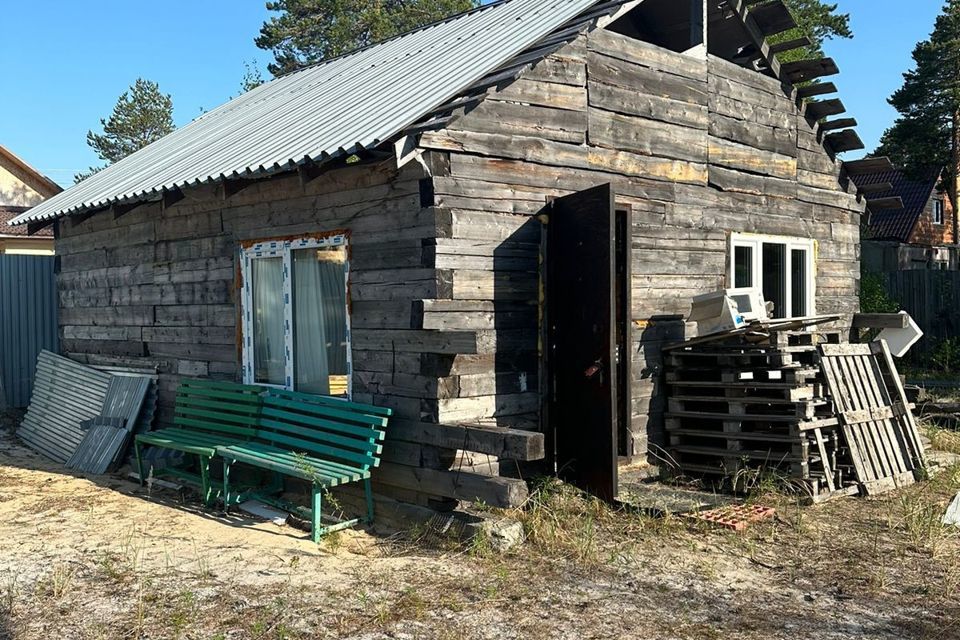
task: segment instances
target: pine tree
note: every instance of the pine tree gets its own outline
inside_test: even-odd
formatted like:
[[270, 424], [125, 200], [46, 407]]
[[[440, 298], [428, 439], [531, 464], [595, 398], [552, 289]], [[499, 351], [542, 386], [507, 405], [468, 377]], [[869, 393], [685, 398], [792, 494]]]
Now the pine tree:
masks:
[[[100, 120], [103, 133], [87, 132], [87, 143], [107, 165], [114, 163], [170, 133], [176, 128], [173, 122], [173, 104], [170, 96], [161, 93], [157, 83], [142, 79], [137, 79], [134, 85], [120, 96], [109, 118]], [[103, 169], [105, 167], [91, 167], [89, 171], [75, 176], [75, 182], [79, 182]]]
[[919, 43], [913, 53], [914, 68], [904, 74], [904, 84], [888, 101], [900, 114], [893, 126], [885, 132], [876, 154], [890, 156], [893, 162], [916, 176], [929, 167], [945, 166], [942, 185], [957, 212], [960, 184], [960, 0], [947, 0], [929, 39]]
[[391, 37], [472, 8], [479, 4], [479, 0], [274, 0], [266, 3], [267, 9], [281, 14], [265, 22], [255, 42], [258, 47], [273, 52], [276, 61], [268, 66], [268, 71], [276, 77], [309, 65]]

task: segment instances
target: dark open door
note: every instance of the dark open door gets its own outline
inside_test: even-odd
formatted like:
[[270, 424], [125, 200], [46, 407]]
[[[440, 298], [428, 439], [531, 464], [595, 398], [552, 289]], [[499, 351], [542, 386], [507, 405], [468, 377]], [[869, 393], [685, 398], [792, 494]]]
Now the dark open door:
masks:
[[545, 279], [544, 422], [548, 451], [557, 474], [563, 479], [607, 501], [614, 501], [617, 495], [618, 421], [617, 392], [619, 374], [617, 366], [617, 287], [616, 216], [611, 186], [605, 185], [555, 200], [547, 208], [545, 255]]

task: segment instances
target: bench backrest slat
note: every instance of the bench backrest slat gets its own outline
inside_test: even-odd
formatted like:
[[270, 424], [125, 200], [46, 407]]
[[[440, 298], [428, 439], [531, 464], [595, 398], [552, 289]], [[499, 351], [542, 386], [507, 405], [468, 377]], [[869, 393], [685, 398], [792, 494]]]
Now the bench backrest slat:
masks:
[[263, 388], [251, 385], [209, 380], [183, 379], [180, 384], [177, 391], [173, 422], [178, 425], [204, 431], [246, 439], [255, 437], [262, 400]]
[[351, 411], [360, 412], [373, 416], [388, 418], [392, 416], [392, 409], [373, 405], [353, 402], [340, 397], [315, 395], [278, 389], [273, 389], [271, 395], [277, 398], [293, 400], [300, 402], [319, 404], [333, 408], [342, 408], [348, 405]]
[[382, 415], [371, 415], [368, 405], [361, 405], [339, 400], [333, 404], [327, 403], [328, 398], [295, 392], [270, 389], [263, 397], [263, 406], [259, 423], [260, 430], [257, 437], [292, 451], [344, 463], [352, 467], [367, 470], [373, 466], [378, 466], [389, 410], [379, 410]]

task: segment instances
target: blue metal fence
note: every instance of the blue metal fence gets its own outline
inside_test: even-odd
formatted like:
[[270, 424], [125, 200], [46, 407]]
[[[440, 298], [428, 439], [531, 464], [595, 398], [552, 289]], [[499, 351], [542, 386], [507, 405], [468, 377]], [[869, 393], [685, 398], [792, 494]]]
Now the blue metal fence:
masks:
[[57, 293], [55, 269], [55, 258], [51, 256], [7, 255], [0, 254], [0, 381], [4, 390], [7, 407], [24, 407], [28, 405], [31, 396], [37, 358], [42, 349], [58, 353]]

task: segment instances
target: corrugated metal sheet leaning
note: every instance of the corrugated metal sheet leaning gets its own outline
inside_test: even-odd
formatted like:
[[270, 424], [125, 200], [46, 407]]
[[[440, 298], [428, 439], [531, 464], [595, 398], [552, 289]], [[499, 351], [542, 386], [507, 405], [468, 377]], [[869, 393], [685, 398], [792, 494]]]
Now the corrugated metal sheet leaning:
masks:
[[65, 465], [69, 468], [89, 473], [100, 474], [107, 472], [119, 464], [128, 449], [151, 383], [150, 378], [141, 376], [113, 376], [106, 394], [103, 407], [99, 416], [81, 423], [81, 428], [86, 430], [86, 435]]
[[18, 436], [33, 449], [57, 462], [66, 463], [86, 435], [80, 423], [100, 415], [111, 379], [110, 375], [93, 369], [43, 350], [37, 359], [37, 372], [33, 395], [27, 412], [17, 432]]
[[[119, 464], [125, 456], [133, 432], [149, 429], [156, 410], [156, 374], [123, 372], [115, 375], [80, 364], [44, 350], [38, 358], [35, 391], [26, 415], [17, 433], [29, 446], [44, 455], [73, 469], [93, 473], [104, 473]], [[122, 438], [111, 430], [123, 430]]]
[[193, 122], [14, 219], [14, 224], [43, 221], [112, 204], [160, 198], [163, 192], [226, 178], [252, 177], [290, 170], [307, 163], [321, 163], [376, 147], [392, 139], [408, 127], [573, 18], [601, 3], [596, 0], [505, 0], [288, 75], [269, 82], [209, 112]]

